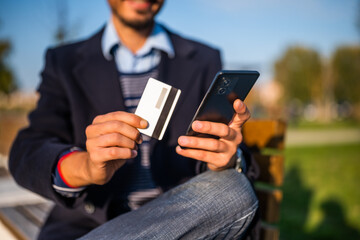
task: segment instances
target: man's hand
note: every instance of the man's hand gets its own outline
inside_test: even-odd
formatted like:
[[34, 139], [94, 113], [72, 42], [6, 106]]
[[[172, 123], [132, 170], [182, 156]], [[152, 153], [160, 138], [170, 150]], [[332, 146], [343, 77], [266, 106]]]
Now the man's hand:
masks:
[[137, 144], [141, 144], [142, 140], [140, 133], [137, 128], [147, 128], [147, 122], [135, 114], [119, 111], [97, 116], [90, 125], [86, 128], [86, 135], [87, 139], [86, 144], [87, 152], [77, 152], [71, 155], [62, 162], [61, 167], [62, 174], [67, 182], [73, 186], [83, 186], [91, 184], [104, 184], [108, 182], [119, 168], [125, 164], [126, 160], [137, 156]]
[[[207, 162], [209, 169], [217, 171], [227, 168], [235, 164], [231, 161], [238, 147], [242, 140], [242, 136], [241, 129], [243, 125], [250, 117], [250, 113], [245, 104], [241, 100], [237, 99], [233, 105], [235, 112], [233, 119], [228, 125], [219, 123], [204, 121], [194, 121], [192, 125], [193, 130], [200, 133], [215, 135], [220, 137], [219, 139], [195, 137], [193, 136], [183, 136], [179, 137], [178, 142], [179, 145], [176, 149], [177, 153], [183, 156], [206, 162]], [[187, 148], [180, 148], [185, 147]]]

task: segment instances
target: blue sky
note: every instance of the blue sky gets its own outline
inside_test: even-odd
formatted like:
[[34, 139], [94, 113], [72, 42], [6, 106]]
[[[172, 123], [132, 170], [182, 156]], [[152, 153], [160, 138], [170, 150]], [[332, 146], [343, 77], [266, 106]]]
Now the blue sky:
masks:
[[[223, 62], [227, 68], [252, 69], [258, 70], [262, 74], [259, 83], [272, 79], [272, 68], [274, 61], [280, 57], [288, 46], [301, 45], [317, 50], [324, 59], [328, 58], [338, 46], [348, 44], [355, 44], [360, 42], [360, 34], [357, 30], [355, 24], [359, 0], [305, 0], [299, 1], [285, 0], [167, 0], [157, 19], [171, 29], [184, 36], [199, 40], [220, 49], [222, 53]], [[13, 45], [13, 50], [9, 58], [9, 63], [15, 73], [21, 88], [25, 90], [34, 90], [40, 82], [39, 74], [43, 66], [44, 54], [47, 48], [54, 45], [53, 36], [56, 24], [56, 11], [58, 0], [0, 0], [0, 38], [10, 39]], [[72, 40], [84, 39], [102, 27], [109, 18], [109, 12], [106, 0], [68, 0], [69, 22], [72, 27]]]

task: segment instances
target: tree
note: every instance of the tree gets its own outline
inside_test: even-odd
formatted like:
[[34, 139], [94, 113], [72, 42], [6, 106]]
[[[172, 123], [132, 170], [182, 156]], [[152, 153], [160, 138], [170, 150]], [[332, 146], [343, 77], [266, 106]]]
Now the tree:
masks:
[[4, 40], [0, 40], [0, 92], [7, 94], [7, 95], [16, 90], [17, 88], [13, 74], [11, 70], [7, 65], [5, 60], [9, 53], [11, 49], [11, 45], [8, 41]]
[[54, 39], [56, 43], [56, 44], [61, 45], [65, 44], [68, 41], [74, 38], [75, 38], [79, 31], [80, 26], [80, 22], [76, 22], [70, 21], [70, 12], [69, 5], [67, 0], [58, 0], [54, 3], [56, 3], [55, 10], [55, 15], [57, 19], [56, 22], [54, 35]]
[[55, 41], [60, 45], [64, 44], [66, 40], [68, 40], [70, 33], [68, 21], [68, 8], [67, 1], [62, 0], [58, 0], [56, 9], [57, 10], [56, 14], [57, 18], [57, 24], [56, 29], [54, 35]]
[[305, 103], [316, 102], [321, 100], [322, 90], [322, 65], [321, 60], [318, 54], [315, 50], [305, 48], [303, 47], [298, 46], [289, 48], [279, 60], [275, 64], [275, 80], [279, 82], [284, 89], [283, 100], [287, 102], [295, 99], [304, 104]]
[[338, 101], [347, 101], [352, 104], [360, 103], [360, 46], [344, 46], [337, 49], [333, 55], [331, 65], [332, 63], [332, 67], [334, 82], [334, 89], [335, 99]]

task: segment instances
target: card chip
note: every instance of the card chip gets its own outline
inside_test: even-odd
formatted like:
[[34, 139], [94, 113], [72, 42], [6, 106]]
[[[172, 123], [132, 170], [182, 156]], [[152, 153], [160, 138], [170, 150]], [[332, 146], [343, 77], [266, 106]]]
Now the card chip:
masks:
[[155, 107], [158, 109], [160, 109], [164, 100], [165, 96], [167, 92], [167, 89], [166, 88], [162, 88], [162, 90], [159, 97]]

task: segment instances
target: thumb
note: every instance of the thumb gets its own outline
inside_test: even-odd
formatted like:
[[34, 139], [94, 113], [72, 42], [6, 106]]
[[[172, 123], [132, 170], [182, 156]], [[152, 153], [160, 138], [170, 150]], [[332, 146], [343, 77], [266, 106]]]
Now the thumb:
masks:
[[249, 119], [251, 115], [247, 107], [244, 102], [243, 102], [239, 99], [238, 99], [234, 101], [233, 106], [235, 113], [232, 120], [228, 126], [236, 130], [240, 130], [244, 123]]

